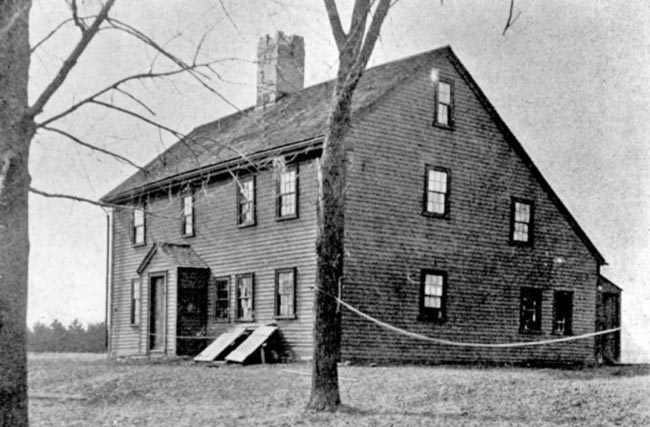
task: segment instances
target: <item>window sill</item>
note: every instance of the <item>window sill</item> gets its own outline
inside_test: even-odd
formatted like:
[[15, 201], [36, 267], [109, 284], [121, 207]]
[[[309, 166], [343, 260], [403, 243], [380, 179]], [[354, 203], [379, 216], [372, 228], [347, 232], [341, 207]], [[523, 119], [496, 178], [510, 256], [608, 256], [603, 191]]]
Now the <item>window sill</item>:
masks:
[[135, 248], [146, 247], [146, 242], [141, 242], [143, 243], [134, 243], [133, 246]]
[[417, 317], [417, 321], [422, 322], [437, 324], [441, 324], [445, 323], [447, 320], [443, 315], [443, 318], [435, 318], [433, 315], [421, 314]]
[[242, 229], [245, 228], [252, 227], [256, 225], [256, 222], [250, 222], [248, 223], [242, 223], [238, 224], [238, 228]]
[[552, 331], [551, 334], [555, 336], [573, 336], [573, 334], [574, 333], [570, 332]]
[[453, 124], [446, 124], [433, 121], [433, 126], [438, 128], [445, 129], [452, 131], [454, 130], [454, 128]]
[[279, 222], [291, 220], [298, 219], [298, 215], [296, 213], [295, 215], [287, 216], [277, 216], [276, 215], [275, 220]]
[[509, 243], [511, 246], [520, 247], [533, 247], [533, 243], [532, 240], [526, 241], [516, 241], [511, 238], [509, 242]]
[[251, 318], [247, 319], [236, 319], [235, 322], [238, 323], [251, 323], [255, 322], [255, 320], [254, 318]]
[[296, 320], [297, 318], [298, 317], [294, 314], [292, 315], [281, 315], [283, 316], [277, 315], [272, 318], [275, 320]]
[[214, 323], [223, 324], [230, 323], [230, 319], [225, 319], [221, 318], [219, 319], [214, 319]]
[[436, 218], [448, 220], [450, 217], [449, 212], [443, 213], [444, 214], [430, 212], [428, 211], [423, 211], [421, 215], [430, 218]]
[[540, 330], [521, 330], [520, 328], [519, 333], [519, 334], [526, 335], [542, 335], [544, 331]]
[[187, 238], [191, 238], [195, 237], [195, 234], [193, 233], [191, 234], [183, 234], [181, 237], [185, 239]]

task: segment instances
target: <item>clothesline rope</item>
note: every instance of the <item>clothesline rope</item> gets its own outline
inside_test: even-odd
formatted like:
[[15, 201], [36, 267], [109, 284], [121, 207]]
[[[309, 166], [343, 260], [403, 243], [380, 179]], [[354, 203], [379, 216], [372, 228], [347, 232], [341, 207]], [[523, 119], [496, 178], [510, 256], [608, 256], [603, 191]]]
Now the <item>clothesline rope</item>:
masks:
[[333, 298], [339, 303], [354, 313], [376, 324], [381, 327], [402, 335], [417, 339], [445, 345], [465, 347], [484, 348], [506, 348], [530, 346], [541, 345], [578, 340], [584, 339], [616, 332], [621, 330], [621, 327], [574, 336], [570, 336], [547, 340], [506, 343], [488, 343], [462, 342], [436, 338], [409, 331], [389, 324], [373, 317], [359, 310], [337, 297], [329, 294], [316, 287], [313, 288], [318, 291]]

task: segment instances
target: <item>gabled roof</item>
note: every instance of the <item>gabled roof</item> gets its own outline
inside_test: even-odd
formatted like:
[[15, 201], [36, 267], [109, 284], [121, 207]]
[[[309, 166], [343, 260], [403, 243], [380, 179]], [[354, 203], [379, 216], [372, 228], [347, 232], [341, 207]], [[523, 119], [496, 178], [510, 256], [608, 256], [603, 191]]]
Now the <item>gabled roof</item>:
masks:
[[[146, 192], [159, 190], [186, 180], [204, 178], [231, 168], [244, 166], [257, 158], [281, 154], [299, 148], [304, 149], [317, 148], [322, 142], [334, 81], [328, 81], [286, 96], [265, 109], [250, 108], [198, 127], [163, 153], [102, 198], [102, 202], [118, 204], [127, 202]], [[402, 82], [424, 70], [428, 73], [429, 68], [444, 58], [449, 60], [464, 79], [503, 134], [506, 140], [527, 166], [581, 240], [600, 264], [606, 264], [603, 257], [543, 176], [523, 147], [498, 114], [496, 110], [450, 47], [441, 48], [378, 66], [365, 71], [354, 93], [352, 109], [352, 120], [356, 119]]]
[[601, 274], [599, 274], [598, 281], [599, 290], [602, 292], [620, 293], [622, 292], [622, 288], [612, 282], [612, 281], [605, 277]]
[[209, 267], [196, 253], [189, 245], [183, 244], [178, 244], [166, 243], [155, 243], [147, 253], [137, 269], [137, 274], [142, 274], [153, 258], [159, 250], [171, 266], [186, 268], [208, 269]]
[[[217, 170], [230, 166], [235, 161], [245, 165], [244, 155], [248, 160], [261, 152], [267, 155], [283, 152], [298, 144], [314, 144], [323, 135], [334, 83], [329, 81], [303, 89], [296, 93], [285, 96], [272, 105], [264, 109], [250, 108], [196, 128], [183, 139], [173, 145], [163, 153], [102, 198], [106, 203], [122, 203], [146, 191], [164, 188], [171, 183], [190, 178], [205, 177]], [[445, 47], [369, 69], [364, 73], [355, 91], [352, 108], [353, 119], [362, 113], [400, 82], [415, 74], [418, 70], [450, 52], [450, 47]]]

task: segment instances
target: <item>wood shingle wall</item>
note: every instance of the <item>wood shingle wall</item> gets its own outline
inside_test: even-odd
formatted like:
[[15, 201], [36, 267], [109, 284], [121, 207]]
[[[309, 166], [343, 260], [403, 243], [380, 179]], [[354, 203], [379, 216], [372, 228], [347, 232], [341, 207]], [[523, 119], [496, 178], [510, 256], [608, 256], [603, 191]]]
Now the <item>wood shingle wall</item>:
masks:
[[[413, 332], [450, 340], [478, 342], [517, 342], [552, 338], [553, 296], [555, 290], [574, 290], [573, 333], [577, 335], [594, 331], [598, 263], [521, 159], [508, 144], [492, 119], [452, 63], [446, 61], [437, 65], [441, 77], [452, 80], [454, 85], [454, 125], [452, 130], [433, 126], [434, 88], [428, 70], [397, 88], [357, 125], [350, 136], [354, 145], [348, 177], [350, 184], [346, 214], [346, 247], [344, 299], [368, 314]], [[342, 360], [409, 361], [425, 363], [471, 361], [515, 362], [529, 360], [590, 362], [594, 357], [593, 338], [548, 346], [485, 350], [435, 345], [387, 332], [344, 309]], [[439, 270], [447, 273], [447, 320], [441, 324], [418, 320], [420, 301], [420, 273], [423, 268]], [[422, 216], [426, 165], [448, 168], [451, 174], [450, 213], [448, 219]], [[514, 246], [509, 243], [511, 196], [534, 201], [534, 243], [532, 247]], [[538, 334], [519, 333], [521, 287], [542, 288], [542, 332]]]
[[[293, 357], [307, 357], [311, 356], [313, 285], [315, 278], [315, 239], [316, 231], [315, 208], [317, 186], [314, 160], [306, 160], [299, 164], [299, 218], [277, 222], [275, 215], [275, 182], [272, 170], [258, 172], [256, 179], [256, 226], [238, 227], [236, 217], [236, 184], [230, 176], [194, 191], [195, 209], [195, 237], [181, 237], [181, 198], [179, 194], [164, 194], [146, 199], [146, 246], [134, 247], [131, 241], [131, 210], [114, 211], [113, 265], [111, 333], [111, 355], [125, 355], [146, 354], [146, 343], [149, 294], [148, 273], [167, 271], [167, 354], [175, 354], [176, 308], [176, 266], [168, 265], [159, 250], [142, 273], [141, 321], [139, 326], [131, 326], [129, 320], [131, 280], [139, 277], [136, 270], [154, 242], [188, 244], [210, 268], [211, 275], [209, 294], [207, 335], [216, 336], [235, 323], [236, 301], [236, 274], [254, 273], [255, 281], [254, 297], [255, 323], [266, 323], [274, 321], [275, 269], [296, 267], [296, 320], [277, 320], [282, 336]], [[215, 300], [214, 277], [230, 276], [230, 318], [228, 323], [216, 323], [215, 318]]]

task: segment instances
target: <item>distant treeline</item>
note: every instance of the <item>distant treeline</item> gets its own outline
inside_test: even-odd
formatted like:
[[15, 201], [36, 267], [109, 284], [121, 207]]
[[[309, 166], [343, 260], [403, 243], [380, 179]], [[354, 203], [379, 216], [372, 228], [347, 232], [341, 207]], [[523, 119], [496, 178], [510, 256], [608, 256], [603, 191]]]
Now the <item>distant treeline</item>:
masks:
[[55, 320], [48, 326], [39, 322], [35, 323], [32, 329], [28, 329], [27, 334], [27, 350], [34, 352], [89, 352], [98, 353], [105, 352], [105, 323], [90, 324], [85, 328], [76, 318], [67, 328], [59, 321]]

